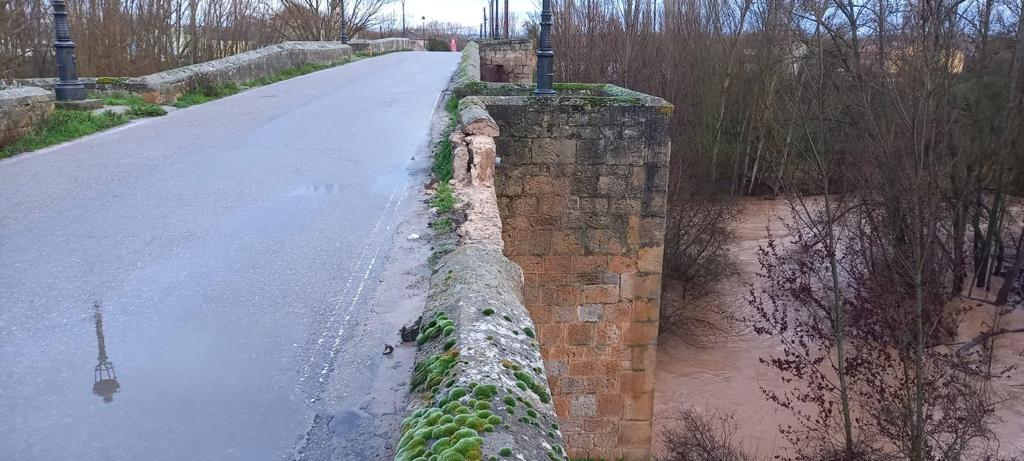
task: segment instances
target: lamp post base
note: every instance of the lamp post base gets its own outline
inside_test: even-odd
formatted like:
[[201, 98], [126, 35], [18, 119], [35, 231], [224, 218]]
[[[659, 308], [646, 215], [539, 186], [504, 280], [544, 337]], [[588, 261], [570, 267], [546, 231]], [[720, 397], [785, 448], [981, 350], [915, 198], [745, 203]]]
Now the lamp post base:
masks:
[[67, 83], [68, 84], [61, 82], [56, 84], [54, 89], [56, 100], [61, 101], [73, 101], [84, 100], [86, 97], [86, 90], [84, 86], [81, 82]]

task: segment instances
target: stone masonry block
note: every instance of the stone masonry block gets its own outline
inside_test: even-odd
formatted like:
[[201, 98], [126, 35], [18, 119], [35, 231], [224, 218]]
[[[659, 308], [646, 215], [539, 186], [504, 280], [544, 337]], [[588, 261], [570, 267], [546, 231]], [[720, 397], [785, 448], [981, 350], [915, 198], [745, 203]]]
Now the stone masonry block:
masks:
[[586, 322], [597, 322], [601, 321], [603, 314], [603, 306], [600, 304], [586, 304], [578, 306], [578, 320]]
[[496, 154], [496, 147], [493, 138], [489, 136], [475, 135], [466, 138], [469, 145], [469, 150], [472, 156], [473, 162], [471, 174], [471, 178], [473, 186], [493, 185]]
[[644, 247], [640, 248], [638, 258], [638, 268], [641, 272], [652, 273], [661, 273], [663, 264], [663, 247], [660, 246], [656, 247]]
[[593, 416], [597, 414], [597, 395], [576, 395], [571, 397], [570, 412], [570, 416], [580, 417]]
[[578, 346], [591, 345], [594, 343], [595, 331], [594, 325], [589, 323], [575, 323], [567, 325], [565, 332], [566, 337], [565, 339], [567, 344]]
[[[628, 346], [641, 345], [649, 345], [653, 344], [657, 338], [658, 326], [658, 322], [630, 322], [627, 328], [623, 340], [624, 345]], [[634, 363], [634, 369], [638, 369], [636, 363]]]
[[619, 445], [623, 447], [649, 447], [651, 442], [652, 434], [652, 428], [649, 421], [641, 422], [625, 421], [620, 424]]
[[576, 141], [569, 139], [553, 139], [540, 138], [532, 140], [531, 155], [531, 161], [535, 163], [554, 164], [570, 164], [575, 163]]
[[653, 418], [654, 396], [654, 392], [647, 392], [645, 393], [627, 395], [624, 400], [623, 419], [630, 420], [648, 421]]
[[460, 143], [455, 145], [453, 149], [453, 178], [457, 183], [467, 185], [471, 183], [470, 172], [471, 170], [469, 148], [465, 145]]

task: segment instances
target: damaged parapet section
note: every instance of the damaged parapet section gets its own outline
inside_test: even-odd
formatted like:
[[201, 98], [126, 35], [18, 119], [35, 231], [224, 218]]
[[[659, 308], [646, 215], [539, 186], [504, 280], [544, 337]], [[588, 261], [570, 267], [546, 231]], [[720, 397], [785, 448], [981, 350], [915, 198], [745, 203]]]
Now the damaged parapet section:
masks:
[[504, 256], [500, 222], [493, 183], [496, 124], [471, 101], [462, 101], [460, 115], [463, 125], [451, 136], [455, 147], [453, 190], [468, 219], [458, 230], [460, 237], [458, 248], [440, 259], [436, 264], [417, 342], [419, 349], [410, 388], [421, 397], [402, 424], [402, 432], [395, 456], [396, 461], [459, 461], [509, 459], [528, 461], [566, 459], [562, 436], [557, 422], [534, 326], [521, 297], [523, 277], [521, 268]]

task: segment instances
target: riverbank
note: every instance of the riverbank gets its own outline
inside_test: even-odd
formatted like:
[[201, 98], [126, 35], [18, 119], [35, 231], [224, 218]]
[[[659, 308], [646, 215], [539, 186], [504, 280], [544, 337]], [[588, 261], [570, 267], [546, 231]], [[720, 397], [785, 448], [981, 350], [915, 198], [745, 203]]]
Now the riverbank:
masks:
[[[747, 302], [752, 284], [756, 284], [759, 267], [756, 254], [758, 248], [768, 242], [767, 229], [776, 240], [786, 240], [788, 233], [784, 223], [792, 216], [784, 200], [744, 199], [742, 215], [735, 226], [736, 240], [729, 251], [737, 264], [737, 274], [719, 283], [709, 297], [701, 302], [715, 308], [692, 310], [712, 312], [708, 321], [715, 327], [702, 329], [697, 338], [663, 335], [659, 340], [655, 394], [655, 451], [660, 452], [662, 433], [667, 429], [676, 427], [679, 411], [688, 409], [707, 414], [732, 413], [737, 426], [734, 440], [746, 450], [766, 458], [785, 453], [790, 444], [779, 433], [778, 427], [797, 423], [792, 414], [763, 398], [762, 387], [773, 390], [784, 389], [780, 373], [758, 362], [761, 357], [780, 351], [779, 344], [774, 338], [756, 335], [745, 320], [753, 314]], [[1000, 453], [1006, 455], [1024, 450], [1024, 440], [1019, 435], [1024, 432], [1024, 374], [1018, 370], [1024, 365], [1024, 334], [1008, 334], [997, 338], [997, 353], [993, 361], [993, 369], [1014, 365], [1018, 367], [1008, 378], [995, 380], [992, 384], [997, 398], [1009, 399], [995, 413], [999, 421], [992, 429], [1001, 442]], [[964, 300], [970, 309], [961, 322], [958, 341], [968, 341], [989, 328], [1000, 309], [987, 304], [999, 290], [997, 285], [989, 292], [974, 292], [972, 299]], [[1000, 315], [1000, 325], [1008, 329], [1024, 327], [1024, 309], [1019, 308]], [[666, 283], [664, 303], [675, 303], [670, 283]]]

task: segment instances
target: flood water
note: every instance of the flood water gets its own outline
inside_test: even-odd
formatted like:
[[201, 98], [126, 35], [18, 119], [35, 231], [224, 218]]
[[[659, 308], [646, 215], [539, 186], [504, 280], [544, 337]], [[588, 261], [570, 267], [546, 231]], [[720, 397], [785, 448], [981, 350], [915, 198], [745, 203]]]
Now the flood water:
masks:
[[[778, 341], [771, 337], [759, 336], [742, 320], [727, 321], [708, 318], [720, 328], [699, 330], [697, 335], [684, 338], [664, 334], [659, 338], [655, 394], [655, 451], [661, 454], [662, 432], [677, 425], [676, 419], [681, 409], [691, 409], [703, 413], [732, 413], [737, 426], [734, 440], [748, 451], [765, 457], [787, 453], [789, 443], [779, 434], [778, 427], [797, 423], [795, 418], [787, 411], [764, 399], [761, 389], [785, 390], [778, 372], [759, 363], [759, 357], [771, 355], [780, 350]], [[744, 210], [735, 228], [737, 240], [731, 249], [739, 274], [721, 282], [709, 298], [700, 302], [716, 308], [712, 316], [723, 317], [722, 313], [740, 320], [753, 314], [746, 302], [751, 286], [757, 283], [757, 248], [768, 241], [766, 230], [769, 226], [775, 240], [784, 241], [788, 234], [784, 224], [791, 214], [784, 200], [749, 199], [743, 202]], [[1024, 374], [1020, 369], [1024, 364], [1024, 334], [1008, 334], [998, 338], [994, 368], [1014, 364], [1019, 368], [1008, 378], [993, 383], [998, 395], [1012, 399], [996, 413], [1001, 420], [993, 429], [1001, 442], [1000, 453], [1015, 454], [1024, 448]], [[966, 315], [959, 332], [962, 338], [971, 338], [984, 328], [982, 322], [991, 322], [993, 309], [980, 302], [968, 301], [968, 306], [977, 306]], [[1001, 323], [1005, 328], [1024, 328], [1024, 308], [1002, 316]], [[667, 281], [663, 303], [673, 303], [671, 286]], [[985, 293], [974, 292], [974, 297], [984, 297]]]

